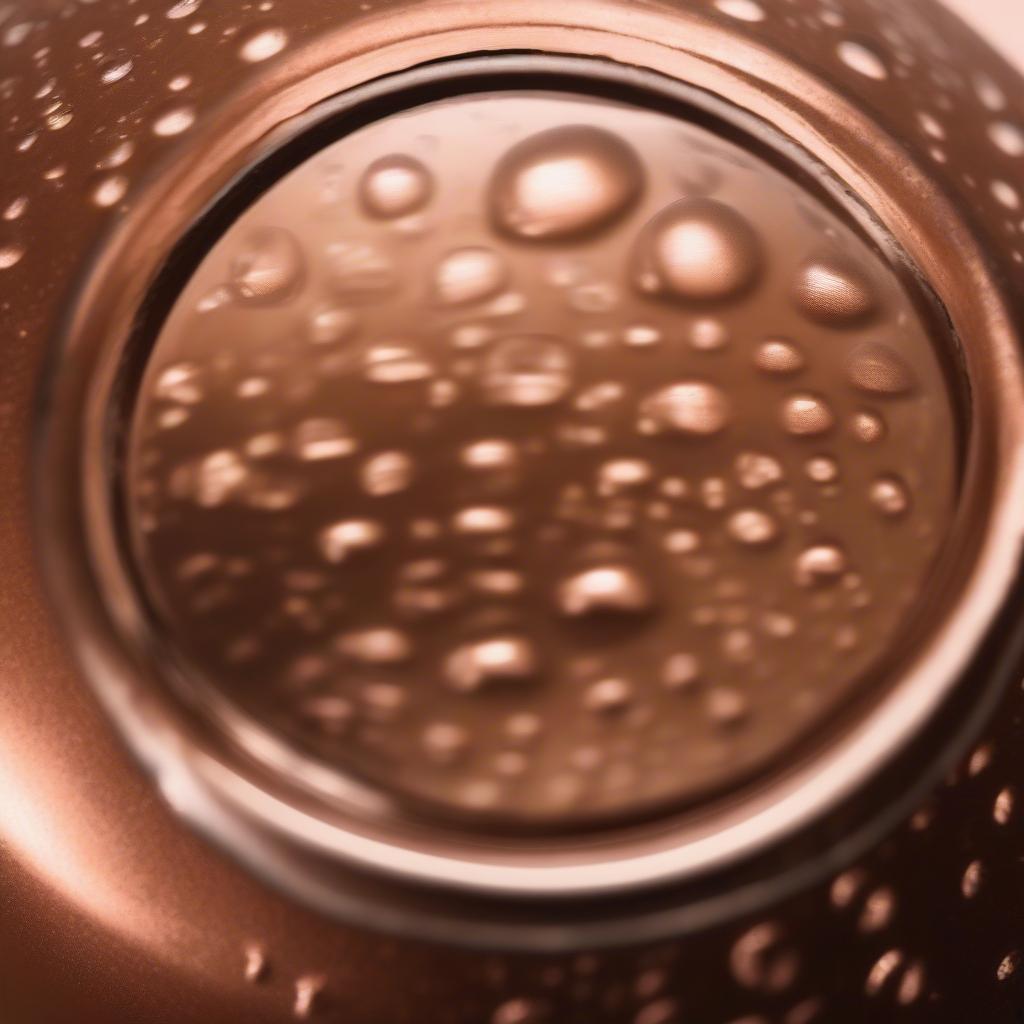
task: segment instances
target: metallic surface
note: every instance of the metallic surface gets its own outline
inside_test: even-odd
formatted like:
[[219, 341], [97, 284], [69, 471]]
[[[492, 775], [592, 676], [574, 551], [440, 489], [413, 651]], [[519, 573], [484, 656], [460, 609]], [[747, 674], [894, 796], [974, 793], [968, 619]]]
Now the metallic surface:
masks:
[[[828, 163], [905, 244], [949, 308], [968, 352], [978, 415], [997, 419], [999, 386], [1019, 383], [1011, 326], [1021, 276], [1014, 197], [1020, 176], [1010, 155], [987, 140], [990, 122], [1019, 122], [1015, 77], [949, 19], [925, 3], [862, 9], [796, 34], [790, 4], [768, 5], [760, 23], [716, 15], [709, 4], [631, 7], [582, 2], [560, 15], [535, 4], [388, 5], [361, 12], [342, 33], [331, 5], [309, 4], [304, 20], [286, 20], [290, 40], [281, 58], [251, 72], [225, 61], [247, 29], [233, 12], [180, 4], [133, 26], [139, 7], [76, 8], [22, 31], [40, 12], [23, 4], [0, 8], [1, 95], [7, 112], [3, 207], [10, 211], [25, 194], [30, 205], [0, 226], [4, 372], [0, 377], [3, 593], [0, 600], [5, 715], [1, 722], [5, 918], [0, 935], [7, 1016], [27, 1022], [70, 1019], [87, 1003], [91, 1020], [284, 1019], [307, 1008], [349, 1021], [517, 1021], [545, 1013], [554, 1020], [671, 1021], [677, 1013], [699, 1020], [996, 1019], [1013, 1011], [1018, 950], [1005, 896], [1019, 889], [1017, 693], [1011, 691], [978, 750], [907, 824], [836, 882], [778, 902], [765, 914], [709, 928], [695, 940], [592, 957], [534, 958], [450, 953], [355, 933], [281, 899], [180, 828], [130, 762], [86, 692], [43, 597], [30, 543], [29, 434], [43, 350], [86, 250], [111, 226], [148, 214], [154, 240], [168, 237], [244, 164], [261, 134], [321, 96], [398, 67], [450, 53], [525, 48], [600, 54], [679, 75], [762, 114]], [[837, 61], [835, 46], [848, 35], [918, 57], [898, 91]], [[136, 147], [126, 168], [134, 190], [112, 208], [89, 203], [96, 162], [108, 158], [123, 131]], [[102, 21], [105, 48], [132, 54], [132, 74], [102, 87], [84, 42]], [[920, 128], [920, 112], [935, 101], [937, 84], [919, 65], [933, 69], [952, 103], [941, 142]], [[153, 134], [148, 127], [184, 102], [199, 114], [182, 135]], [[143, 259], [123, 283], [128, 308], [147, 288]], [[47, 113], [49, 62], [60, 68], [62, 103]], [[192, 81], [169, 104], [162, 82], [187, 73]], [[943, 247], [961, 259], [956, 281]], [[850, 98], [841, 103], [823, 84], [831, 81]], [[992, 425], [1016, 429], [1012, 411]], [[1003, 569], [1012, 573], [1016, 551], [1006, 550]], [[399, 971], [407, 979], [404, 992], [389, 982]], [[165, 796], [187, 802], [165, 779]], [[285, 21], [273, 10], [262, 12], [268, 24]], [[975, 679], [996, 678], [983, 663]]]

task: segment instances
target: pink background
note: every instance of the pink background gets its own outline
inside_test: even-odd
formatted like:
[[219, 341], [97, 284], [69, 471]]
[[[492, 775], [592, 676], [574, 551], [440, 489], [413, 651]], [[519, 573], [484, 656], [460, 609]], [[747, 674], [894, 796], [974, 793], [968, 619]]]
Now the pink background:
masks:
[[[1024, 69], [1024, 0], [945, 0], [946, 5], [988, 37], [991, 42]], [[897, 4], [901, 0], [892, 0]]]

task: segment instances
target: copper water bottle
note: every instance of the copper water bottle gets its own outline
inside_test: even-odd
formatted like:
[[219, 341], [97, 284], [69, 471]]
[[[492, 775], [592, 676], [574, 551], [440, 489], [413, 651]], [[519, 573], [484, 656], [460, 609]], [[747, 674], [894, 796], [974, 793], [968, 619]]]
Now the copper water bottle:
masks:
[[1021, 537], [1024, 526], [1024, 84], [1003, 60], [932, 0], [252, 0], [9, 0], [0, 4], [0, 1018], [2, 1024], [272, 1024], [297, 1018], [360, 1024], [782, 1024], [1014, 1022], [1024, 1015]]

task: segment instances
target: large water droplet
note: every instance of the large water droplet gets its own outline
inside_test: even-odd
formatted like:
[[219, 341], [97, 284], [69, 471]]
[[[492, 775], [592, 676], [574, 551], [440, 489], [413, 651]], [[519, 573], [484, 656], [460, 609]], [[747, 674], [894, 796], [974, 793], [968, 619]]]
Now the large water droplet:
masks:
[[251, 63], [258, 63], [273, 57], [284, 49], [288, 41], [288, 35], [283, 28], [275, 27], [256, 30], [248, 34], [243, 40], [239, 48], [239, 55], [245, 61]]
[[500, 230], [520, 239], [539, 240], [564, 239], [592, 233], [610, 225], [624, 214], [638, 198], [643, 187], [644, 173], [638, 155], [616, 135], [596, 127], [579, 125], [547, 130], [513, 147], [501, 162], [489, 187], [492, 217]]
[[729, 206], [712, 199], [685, 199], [671, 205], [655, 217], [642, 231], [634, 257], [634, 278], [639, 288], [646, 293], [663, 294], [676, 299], [705, 302], [730, 298], [746, 290], [757, 278], [761, 265], [760, 244], [753, 229], [743, 216]]
[[496, 684], [520, 682], [533, 678], [537, 671], [537, 658], [532, 642], [524, 637], [515, 635], [489, 638], [458, 647], [445, 661], [445, 675], [449, 685], [458, 690], [472, 692]]

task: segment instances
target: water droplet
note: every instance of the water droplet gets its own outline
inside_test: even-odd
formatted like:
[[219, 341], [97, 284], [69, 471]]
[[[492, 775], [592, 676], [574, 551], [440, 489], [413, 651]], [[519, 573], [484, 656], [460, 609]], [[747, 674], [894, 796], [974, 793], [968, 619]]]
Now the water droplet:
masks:
[[182, 19], [191, 15], [197, 11], [201, 4], [202, 0], [180, 0], [167, 10], [166, 15], [168, 19], [175, 20]]
[[436, 296], [444, 305], [457, 306], [479, 302], [492, 297], [504, 287], [507, 281], [507, 269], [501, 257], [492, 250], [480, 247], [468, 247], [449, 253], [438, 265], [434, 283]]
[[844, 257], [832, 256], [812, 259], [802, 266], [798, 275], [794, 294], [798, 306], [809, 319], [828, 327], [841, 328], [861, 324], [871, 317], [878, 308], [874, 285], [861, 268]]
[[779, 535], [778, 523], [768, 514], [760, 510], [752, 509], [745, 509], [733, 513], [728, 519], [728, 530], [731, 537], [738, 543], [749, 546], [763, 546], [772, 543]]
[[711, 352], [720, 351], [728, 345], [730, 340], [729, 332], [721, 321], [708, 318], [704, 318], [696, 321], [691, 328], [689, 334], [689, 341], [692, 348], [700, 352]]
[[713, 199], [685, 199], [672, 204], [650, 221], [641, 234], [634, 257], [633, 275], [638, 287], [644, 292], [697, 302], [718, 301], [735, 296], [750, 287], [757, 277], [761, 266], [760, 244], [750, 224], [734, 209]]
[[823, 485], [835, 483], [840, 477], [839, 466], [835, 460], [826, 456], [817, 456], [807, 461], [805, 468], [808, 478], [814, 482]]
[[764, 21], [766, 16], [762, 7], [754, 0], [715, 0], [715, 7], [721, 12], [736, 19], [753, 23]]
[[496, 684], [522, 682], [535, 676], [538, 668], [536, 655], [532, 642], [521, 636], [501, 636], [487, 639], [464, 645], [456, 649], [445, 661], [445, 675], [449, 685], [458, 690], [472, 692]]
[[784, 429], [793, 436], [804, 437], [818, 436], [827, 432], [834, 426], [835, 418], [829, 406], [822, 398], [809, 394], [795, 394], [785, 400], [782, 407], [781, 418]]
[[970, 863], [965, 870], [961, 883], [961, 891], [963, 896], [967, 899], [971, 899], [975, 898], [980, 890], [983, 874], [983, 866], [980, 861], [976, 860]]
[[160, 137], [171, 137], [182, 133], [191, 128], [195, 121], [195, 110], [190, 106], [175, 106], [157, 117], [152, 126], [153, 133]]
[[906, 514], [910, 505], [910, 497], [905, 484], [899, 478], [892, 476], [879, 477], [872, 483], [869, 490], [869, 497], [872, 504], [879, 512], [888, 517], [898, 518]]
[[847, 379], [858, 389], [873, 394], [889, 396], [900, 396], [914, 389], [916, 383], [913, 371], [898, 353], [888, 345], [871, 342], [859, 346], [852, 351], [846, 363]]
[[800, 586], [810, 587], [835, 583], [847, 569], [846, 554], [835, 544], [819, 544], [806, 549], [797, 557], [795, 565], [795, 579]]
[[509, 338], [499, 342], [485, 360], [481, 376], [481, 384], [486, 400], [493, 405], [528, 407], [551, 405], [562, 400], [569, 391], [572, 381], [572, 363], [566, 348], [556, 339], [541, 336], [524, 336]]
[[73, 112], [67, 104], [63, 103], [55, 103], [48, 111], [45, 117], [45, 123], [48, 130], [53, 131], [61, 130], [71, 123], [73, 116]]
[[422, 745], [428, 756], [437, 763], [449, 764], [456, 760], [465, 752], [469, 742], [469, 736], [466, 730], [458, 724], [447, 722], [438, 722], [428, 725], [424, 730], [422, 736]]
[[869, 412], [858, 412], [851, 420], [851, 429], [856, 439], [865, 444], [874, 444], [884, 439], [886, 435], [886, 426], [884, 420], [876, 414]]
[[315, 1012], [322, 999], [323, 994], [326, 988], [326, 978], [322, 975], [305, 975], [296, 980], [295, 987], [295, 997], [293, 1005], [293, 1012], [296, 1018], [303, 1020], [309, 1019]]
[[239, 54], [242, 59], [250, 63], [257, 63], [269, 59], [282, 51], [288, 43], [288, 36], [284, 29], [277, 27], [256, 30], [245, 37], [239, 49]]
[[1003, 982], [1015, 974], [1020, 962], [1020, 954], [1016, 952], [1012, 952], [1004, 957], [997, 968], [996, 975], [998, 981]]
[[653, 476], [653, 470], [648, 462], [638, 459], [618, 459], [603, 464], [598, 471], [599, 488], [602, 494], [613, 494], [642, 486], [650, 482]]
[[546, 130], [514, 146], [500, 162], [490, 186], [491, 213], [496, 227], [517, 239], [540, 241], [580, 237], [606, 228], [625, 214], [637, 200], [643, 188], [644, 176], [641, 162], [632, 148], [612, 133], [598, 127], [580, 125]]
[[779, 926], [766, 922], [747, 931], [735, 944], [729, 957], [733, 975], [738, 983], [746, 988], [771, 993], [780, 993], [789, 988], [796, 979], [800, 965], [798, 954], [785, 944], [783, 934]]
[[584, 694], [584, 705], [588, 710], [598, 713], [607, 713], [621, 711], [629, 705], [633, 698], [633, 685], [627, 680], [614, 677], [600, 680], [590, 685]]
[[1013, 814], [1015, 803], [1015, 795], [1014, 790], [1010, 787], [1005, 787], [999, 793], [996, 798], [993, 809], [993, 819], [996, 824], [1003, 826], [1008, 824]]
[[0, 270], [8, 269], [16, 265], [23, 257], [25, 253], [24, 247], [16, 244], [0, 245]]
[[795, 375], [805, 368], [806, 362], [804, 355], [796, 345], [784, 339], [772, 339], [761, 344], [756, 351], [754, 360], [757, 368], [766, 373], [784, 376]]
[[94, 189], [92, 195], [93, 200], [96, 205], [104, 208], [114, 206], [123, 199], [128, 187], [128, 180], [122, 175], [112, 175], [101, 180]]
[[300, 423], [296, 428], [294, 434], [294, 446], [296, 453], [301, 460], [308, 462], [328, 460], [349, 456], [358, 449], [358, 444], [347, 425], [339, 420], [327, 418], [311, 418]]
[[269, 972], [269, 964], [265, 949], [261, 945], [251, 944], [244, 949], [244, 958], [245, 956], [243, 975], [245, 980], [251, 985], [265, 980]]
[[735, 461], [735, 469], [737, 480], [744, 489], [751, 490], [760, 490], [774, 485], [782, 481], [783, 477], [782, 467], [778, 460], [771, 456], [765, 454], [753, 452], [743, 452], [738, 455]]
[[998, 203], [1007, 209], [1017, 212], [1021, 207], [1021, 200], [1020, 195], [1016, 188], [1007, 182], [1001, 180], [993, 181], [990, 187], [992, 194]]
[[358, 324], [355, 314], [348, 310], [333, 306], [323, 306], [314, 310], [308, 321], [309, 330], [308, 334], [310, 342], [320, 345], [335, 344], [349, 339], [355, 334]]
[[471, 443], [464, 447], [461, 453], [461, 461], [467, 468], [484, 471], [507, 470], [515, 467], [518, 462], [518, 450], [513, 443], [500, 439], [489, 439]]
[[731, 406], [724, 393], [714, 385], [699, 381], [687, 381], [667, 386], [644, 399], [640, 407], [641, 429], [653, 433], [667, 432], [695, 436], [710, 436], [721, 432], [728, 426], [731, 418]]
[[649, 582], [636, 570], [626, 565], [605, 565], [584, 570], [570, 576], [561, 583], [556, 593], [556, 602], [562, 614], [573, 617], [608, 613], [623, 614], [640, 614], [650, 610], [655, 602]]
[[413, 348], [400, 344], [376, 345], [364, 354], [364, 373], [368, 381], [379, 384], [404, 384], [422, 381], [434, 376], [434, 366]]
[[662, 668], [661, 681], [666, 688], [673, 691], [685, 691], [693, 688], [701, 676], [701, 667], [698, 658], [692, 654], [685, 652], [673, 654], [667, 658]]
[[406, 490], [412, 482], [414, 471], [414, 463], [411, 457], [403, 452], [391, 451], [378, 454], [368, 459], [361, 469], [360, 476], [362, 487], [367, 493], [376, 497], [388, 496]]
[[515, 526], [515, 517], [511, 510], [498, 506], [472, 506], [459, 511], [453, 519], [453, 528], [458, 533], [466, 535], [491, 535], [509, 532]]
[[211, 453], [199, 461], [196, 477], [195, 501], [202, 507], [211, 508], [222, 505], [238, 492], [249, 476], [248, 468], [238, 454], [228, 448]]
[[992, 123], [989, 128], [989, 136], [995, 146], [1008, 156], [1015, 157], [1024, 156], [1024, 131], [1016, 125], [1005, 121]]
[[337, 649], [348, 658], [368, 664], [381, 665], [392, 665], [406, 661], [412, 656], [412, 645], [407, 635], [396, 629], [385, 627], [377, 627], [351, 631], [338, 637], [336, 644]]
[[517, 998], [504, 1003], [495, 1010], [489, 1024], [542, 1024], [546, 1013], [543, 1005], [531, 999]]
[[105, 62], [102, 66], [101, 75], [101, 82], [108, 85], [118, 82], [125, 78], [133, 69], [133, 62], [131, 58], [124, 57]]
[[384, 528], [378, 523], [372, 520], [352, 519], [338, 522], [324, 529], [320, 535], [320, 549], [326, 560], [332, 563], [339, 563], [346, 560], [351, 553], [370, 549], [380, 544], [384, 538]]
[[335, 242], [328, 247], [327, 253], [332, 285], [339, 294], [357, 297], [380, 297], [398, 288], [398, 279], [395, 266], [389, 257], [374, 245], [360, 242]]
[[368, 167], [359, 184], [359, 196], [363, 210], [371, 217], [383, 220], [389, 220], [408, 216], [418, 212], [429, 202], [434, 190], [434, 180], [427, 168], [418, 159], [402, 154], [394, 154], [380, 158]]
[[837, 52], [843, 63], [856, 72], [868, 78], [879, 81], [886, 80], [889, 76], [888, 68], [882, 58], [866, 44], [849, 40], [845, 40], [838, 45]]
[[244, 301], [255, 304], [272, 304], [290, 297], [298, 288], [304, 275], [304, 266], [300, 247], [291, 233], [283, 229], [269, 227], [256, 230], [248, 236], [241, 251], [232, 260], [230, 274], [230, 284], [235, 295]]
[[24, 214], [28, 207], [29, 201], [26, 196], [20, 196], [10, 202], [3, 212], [3, 219], [7, 221], [13, 221], [18, 219]]

